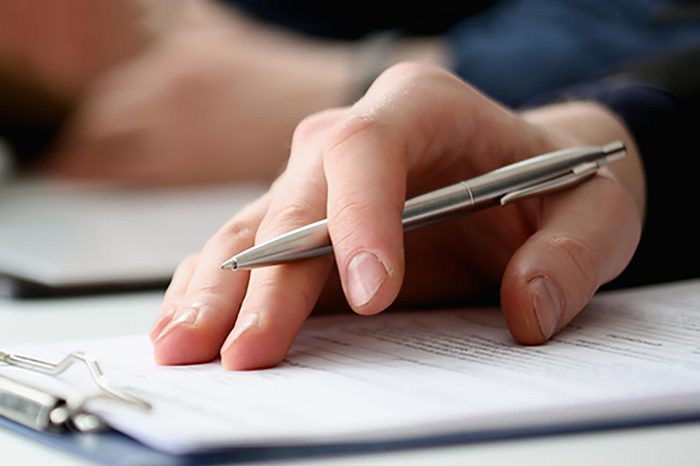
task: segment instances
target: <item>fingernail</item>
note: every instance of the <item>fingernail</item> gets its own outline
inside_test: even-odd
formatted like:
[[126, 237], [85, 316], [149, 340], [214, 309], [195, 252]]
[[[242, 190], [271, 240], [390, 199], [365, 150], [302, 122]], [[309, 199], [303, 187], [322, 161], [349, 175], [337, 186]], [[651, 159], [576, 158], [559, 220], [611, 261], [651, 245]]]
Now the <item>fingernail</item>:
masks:
[[528, 289], [531, 295], [536, 318], [544, 340], [549, 339], [554, 333], [560, 320], [562, 311], [559, 293], [556, 287], [547, 279], [543, 277], [539, 277], [530, 281], [528, 285]]
[[253, 312], [241, 316], [234, 325], [234, 329], [225, 342], [220, 353], [222, 354], [228, 351], [243, 334], [249, 331], [260, 327], [260, 319], [258, 314]]
[[182, 310], [172, 317], [172, 319], [165, 327], [155, 340], [154, 343], [157, 343], [169, 335], [175, 329], [181, 327], [191, 326], [195, 324], [200, 313], [201, 305], [192, 305]]
[[151, 330], [149, 333], [149, 337], [151, 341], [155, 341], [162, 332], [163, 328], [171, 321], [176, 310], [176, 306], [171, 306], [168, 310], [160, 315], [157, 319], [153, 325]]
[[353, 307], [358, 308], [368, 304], [373, 298], [387, 277], [388, 273], [386, 268], [376, 255], [368, 252], [360, 252], [353, 257], [348, 266], [347, 271], [349, 294], [350, 301]]

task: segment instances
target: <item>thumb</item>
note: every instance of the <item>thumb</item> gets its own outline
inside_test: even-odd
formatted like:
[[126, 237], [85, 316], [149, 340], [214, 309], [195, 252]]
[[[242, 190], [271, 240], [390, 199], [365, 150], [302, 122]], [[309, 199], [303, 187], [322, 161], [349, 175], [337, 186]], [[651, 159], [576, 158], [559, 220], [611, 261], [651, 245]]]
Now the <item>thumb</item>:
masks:
[[539, 204], [541, 213], [536, 232], [514, 254], [505, 270], [501, 287], [501, 304], [507, 324], [515, 339], [524, 344], [542, 344], [568, 324], [585, 306], [599, 287], [621, 273], [629, 262], [637, 246], [641, 232], [641, 218], [632, 198], [619, 184], [610, 178], [597, 176], [573, 190], [531, 201]]

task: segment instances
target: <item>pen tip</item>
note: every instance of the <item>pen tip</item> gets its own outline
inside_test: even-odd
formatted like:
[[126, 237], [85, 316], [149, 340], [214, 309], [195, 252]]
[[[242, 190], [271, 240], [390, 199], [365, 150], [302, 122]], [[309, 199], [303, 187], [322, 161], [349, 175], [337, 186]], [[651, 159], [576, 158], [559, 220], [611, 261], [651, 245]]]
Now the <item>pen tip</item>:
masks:
[[234, 259], [231, 259], [221, 264], [220, 267], [221, 270], [226, 270], [230, 269], [235, 271], [238, 268], [237, 263]]

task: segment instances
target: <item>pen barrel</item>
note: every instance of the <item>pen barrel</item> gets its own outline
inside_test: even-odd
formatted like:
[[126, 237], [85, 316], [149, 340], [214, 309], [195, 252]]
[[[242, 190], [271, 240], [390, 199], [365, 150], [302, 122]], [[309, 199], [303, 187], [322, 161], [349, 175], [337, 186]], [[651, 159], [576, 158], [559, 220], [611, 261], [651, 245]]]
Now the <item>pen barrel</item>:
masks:
[[324, 219], [294, 230], [271, 240], [255, 246], [236, 256], [236, 268], [244, 269], [277, 264], [319, 256], [331, 253], [332, 249], [328, 228], [328, 220]]
[[[460, 216], [470, 211], [485, 207], [490, 203], [483, 202], [476, 206], [474, 194], [467, 183], [459, 183], [411, 199], [406, 202], [402, 218], [402, 223], [405, 231], [410, 231]], [[493, 205], [498, 202], [494, 200], [489, 204]]]
[[[573, 185], [596, 171], [602, 163], [608, 163], [624, 157], [624, 145], [618, 141], [602, 147], [580, 147], [561, 150], [523, 160], [482, 175], [410, 199], [405, 204], [402, 221], [404, 231], [410, 231], [467, 214], [471, 212], [552, 191]], [[328, 229], [328, 221], [324, 219], [293, 231], [269, 241], [253, 247], [235, 256], [229, 262], [231, 266], [226, 268], [244, 269], [277, 264], [324, 255], [333, 251]]]
[[613, 143], [601, 149], [587, 147], [571, 148], [545, 154], [520, 161], [465, 181], [413, 198], [406, 202], [403, 217], [404, 230], [409, 231], [461, 216], [476, 211], [497, 205], [505, 205], [506, 196], [522, 192], [515, 198], [520, 199], [541, 193], [543, 190], [529, 188], [547, 185], [549, 181], [558, 179], [571, 172], [573, 167], [578, 165], [591, 164], [608, 154], [616, 159], [620, 157], [616, 154], [624, 150], [622, 143]]

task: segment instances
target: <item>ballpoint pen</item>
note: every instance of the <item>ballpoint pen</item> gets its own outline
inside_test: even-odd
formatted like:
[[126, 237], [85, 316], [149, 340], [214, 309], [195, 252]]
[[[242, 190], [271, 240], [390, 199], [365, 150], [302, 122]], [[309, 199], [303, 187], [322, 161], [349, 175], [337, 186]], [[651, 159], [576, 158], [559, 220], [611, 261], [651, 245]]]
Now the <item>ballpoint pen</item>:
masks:
[[[574, 147], [536, 156], [502, 167], [490, 172], [413, 198], [406, 202], [402, 217], [403, 231], [409, 231], [471, 213], [492, 206], [509, 204], [515, 201], [571, 187], [591, 178], [603, 166], [626, 157], [625, 148], [623, 142], [616, 141], [603, 146]], [[324, 219], [296, 229], [243, 251], [221, 264], [220, 269], [240, 270], [272, 265], [324, 255], [332, 252], [332, 245], [328, 230], [328, 220]]]

